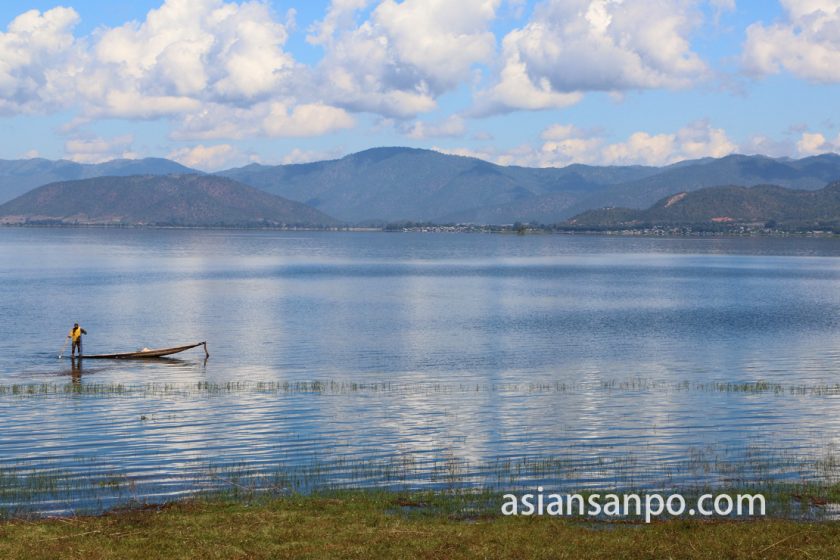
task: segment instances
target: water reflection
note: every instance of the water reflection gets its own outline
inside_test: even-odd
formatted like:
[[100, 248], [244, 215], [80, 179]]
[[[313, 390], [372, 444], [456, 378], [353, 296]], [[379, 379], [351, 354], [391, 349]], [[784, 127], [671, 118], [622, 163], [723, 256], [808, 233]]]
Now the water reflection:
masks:
[[72, 383], [75, 385], [80, 385], [82, 376], [82, 358], [71, 358], [71, 373]]

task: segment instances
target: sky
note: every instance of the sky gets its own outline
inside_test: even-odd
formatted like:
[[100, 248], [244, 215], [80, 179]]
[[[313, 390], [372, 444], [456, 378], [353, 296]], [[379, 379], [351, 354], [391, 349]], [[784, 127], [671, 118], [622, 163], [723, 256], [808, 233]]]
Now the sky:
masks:
[[577, 163], [604, 165], [663, 165], [686, 159], [741, 153], [797, 158], [840, 150], [840, 0], [345, 0], [269, 1], [183, 0], [116, 2], [101, 0], [69, 0], [64, 4], [41, 1], [0, 4], [0, 160], [39, 157], [93, 163], [119, 158], [164, 157], [207, 171], [258, 163], [297, 163], [336, 158], [376, 146], [407, 146], [477, 157], [503, 165], [562, 166]]

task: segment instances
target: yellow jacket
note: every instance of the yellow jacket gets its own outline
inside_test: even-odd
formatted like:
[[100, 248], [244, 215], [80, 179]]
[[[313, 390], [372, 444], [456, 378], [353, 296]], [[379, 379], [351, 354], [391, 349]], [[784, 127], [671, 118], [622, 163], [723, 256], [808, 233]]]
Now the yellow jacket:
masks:
[[71, 329], [71, 330], [68, 336], [73, 342], [77, 342], [83, 334], [87, 334], [83, 328], [79, 327], [75, 327]]

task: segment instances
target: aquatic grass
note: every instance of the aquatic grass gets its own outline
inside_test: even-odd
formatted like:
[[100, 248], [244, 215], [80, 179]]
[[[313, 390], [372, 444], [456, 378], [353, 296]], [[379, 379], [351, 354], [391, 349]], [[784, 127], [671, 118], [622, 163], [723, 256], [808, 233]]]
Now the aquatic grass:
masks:
[[[430, 453], [402, 451], [371, 459], [327, 456], [294, 457], [294, 462], [266, 464], [215, 464], [208, 460], [176, 469], [167, 480], [126, 475], [117, 465], [101, 465], [93, 458], [71, 458], [76, 464], [39, 462], [0, 465], [0, 510], [14, 512], [75, 511], [99, 511], [120, 504], [166, 501], [180, 496], [225, 491], [241, 497], [263, 494], [307, 493], [355, 488], [382, 488], [392, 490], [476, 491], [525, 490], [544, 484], [567, 492], [616, 489], [672, 490], [703, 485], [716, 488], [771, 487], [781, 484], [789, 503], [798, 503], [795, 495], [810, 496], [822, 488], [834, 488], [840, 481], [840, 454], [829, 444], [821, 455], [789, 451], [771, 442], [731, 447], [716, 445], [688, 447], [681, 458], [662, 459], [655, 449], [637, 445], [634, 453], [612, 453], [603, 447], [596, 452], [584, 442], [575, 442], [544, 456], [540, 454], [467, 460], [456, 450], [445, 449]], [[575, 398], [581, 394], [619, 395], [626, 393], [666, 391], [693, 391], [731, 395], [734, 400], [760, 395], [782, 398], [792, 395], [803, 398], [840, 394], [840, 385], [771, 383], [762, 381], [738, 383], [668, 381], [639, 377], [586, 383], [506, 383], [494, 384], [390, 381], [360, 382], [338, 380], [268, 381], [110, 383], [62, 382], [0, 385], [0, 404], [18, 399], [148, 398], [150, 403], [161, 398], [201, 398], [240, 394], [312, 398], [380, 394], [399, 398], [404, 395], [454, 395], [461, 399], [493, 392], [506, 395], [544, 395], [548, 398]], [[144, 410], [139, 420], [157, 420], [155, 415]]]
[[398, 453], [374, 459], [316, 457], [297, 463], [258, 465], [246, 462], [224, 464], [207, 461], [163, 482], [144, 476], [130, 476], [114, 468], [97, 464], [94, 459], [78, 461], [78, 467], [22, 463], [0, 468], [0, 515], [7, 517], [55, 512], [94, 513], [122, 505], [165, 502], [187, 496], [219, 495], [248, 500], [259, 496], [306, 495], [322, 492], [364, 488], [400, 492], [424, 492], [477, 494], [534, 491], [539, 485], [561, 493], [622, 492], [681, 492], [690, 496], [708, 492], [720, 493], [747, 489], [767, 494], [771, 514], [790, 517], [819, 516], [821, 506], [840, 503], [840, 457], [831, 454], [814, 459], [757, 447], [738, 452], [739, 460], [730, 458], [731, 451], [707, 448], [693, 450], [683, 460], [661, 465], [647, 461], [643, 455], [595, 457], [537, 455], [501, 458], [477, 464], [448, 452], [423, 460], [415, 453]]
[[603, 391], [609, 394], [624, 392], [686, 392], [789, 395], [794, 396], [840, 396], [840, 384], [785, 384], [762, 381], [742, 382], [713, 382], [665, 381], [652, 379], [636, 378], [635, 379], [602, 381], [597, 383], [516, 383], [486, 384], [422, 382], [363, 382], [328, 380], [298, 381], [246, 381], [175, 383], [156, 382], [133, 384], [118, 383], [58, 382], [46, 383], [0, 384], [0, 397], [93, 396], [188, 396], [197, 395], [208, 396], [244, 393], [263, 394], [290, 394], [341, 395], [361, 393], [456, 394], [508, 393], [513, 394], [576, 394]]

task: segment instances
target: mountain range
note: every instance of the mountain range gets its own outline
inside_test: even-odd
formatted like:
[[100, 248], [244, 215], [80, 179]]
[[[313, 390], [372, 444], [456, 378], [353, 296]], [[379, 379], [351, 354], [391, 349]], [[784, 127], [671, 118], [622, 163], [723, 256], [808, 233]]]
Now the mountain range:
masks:
[[795, 230], [840, 229], [840, 180], [817, 190], [802, 190], [785, 188], [775, 185], [759, 185], [751, 187], [731, 186], [709, 187], [690, 192], [677, 193], [663, 198], [647, 209], [609, 208], [587, 211], [571, 219], [563, 225], [581, 229], [635, 229], [651, 227], [690, 226], [718, 229], [746, 225], [771, 226], [776, 229]]
[[[598, 166], [575, 164], [559, 168], [534, 168], [498, 165], [474, 158], [450, 155], [428, 150], [395, 147], [370, 149], [335, 160], [274, 166], [255, 164], [217, 172], [218, 176], [315, 208], [343, 223], [363, 225], [405, 222], [504, 224], [523, 222], [550, 224], [563, 221], [591, 209], [607, 207], [646, 208], [666, 196], [718, 185], [750, 186], [763, 183], [804, 190], [816, 190], [840, 178], [840, 154], [826, 154], [796, 160], [740, 155], [684, 161], [663, 167], [643, 166]], [[159, 175], [201, 173], [168, 160], [151, 158], [142, 160], [120, 160], [94, 165], [39, 159], [0, 162], [0, 204], [32, 189], [50, 182], [104, 176]]]
[[123, 177], [105, 177], [52, 183], [38, 188], [0, 206], [0, 224], [44, 223], [49, 224], [188, 226], [270, 227], [305, 226], [317, 227], [338, 225], [338, 221], [311, 207], [276, 196], [222, 177], [207, 175], [187, 174], [162, 176], [138, 175]]
[[571, 165], [561, 168], [532, 168], [496, 165], [478, 159], [448, 155], [432, 151], [403, 148], [377, 148], [347, 156], [339, 160], [296, 165], [271, 166], [253, 165], [218, 173], [264, 190], [314, 206], [337, 218], [351, 223], [411, 221], [420, 222], [501, 224], [518, 222], [555, 223], [589, 209], [610, 206], [645, 208], [666, 195], [710, 186], [770, 184], [802, 189], [818, 189], [831, 181], [840, 179], [840, 155], [829, 154], [797, 160], [787, 160], [738, 155], [687, 161], [664, 167]]
[[577, 165], [560, 168], [504, 167], [473, 158], [449, 155], [429, 150], [402, 148], [376, 148], [347, 156], [338, 160], [296, 165], [266, 166], [255, 164], [242, 168], [223, 171], [219, 174], [276, 194], [314, 206], [335, 217], [353, 223], [406, 221], [447, 223], [452, 222], [500, 223], [522, 221], [555, 220], [566, 216], [563, 210], [601, 188], [643, 178], [657, 172], [656, 168], [635, 167], [596, 167]]

